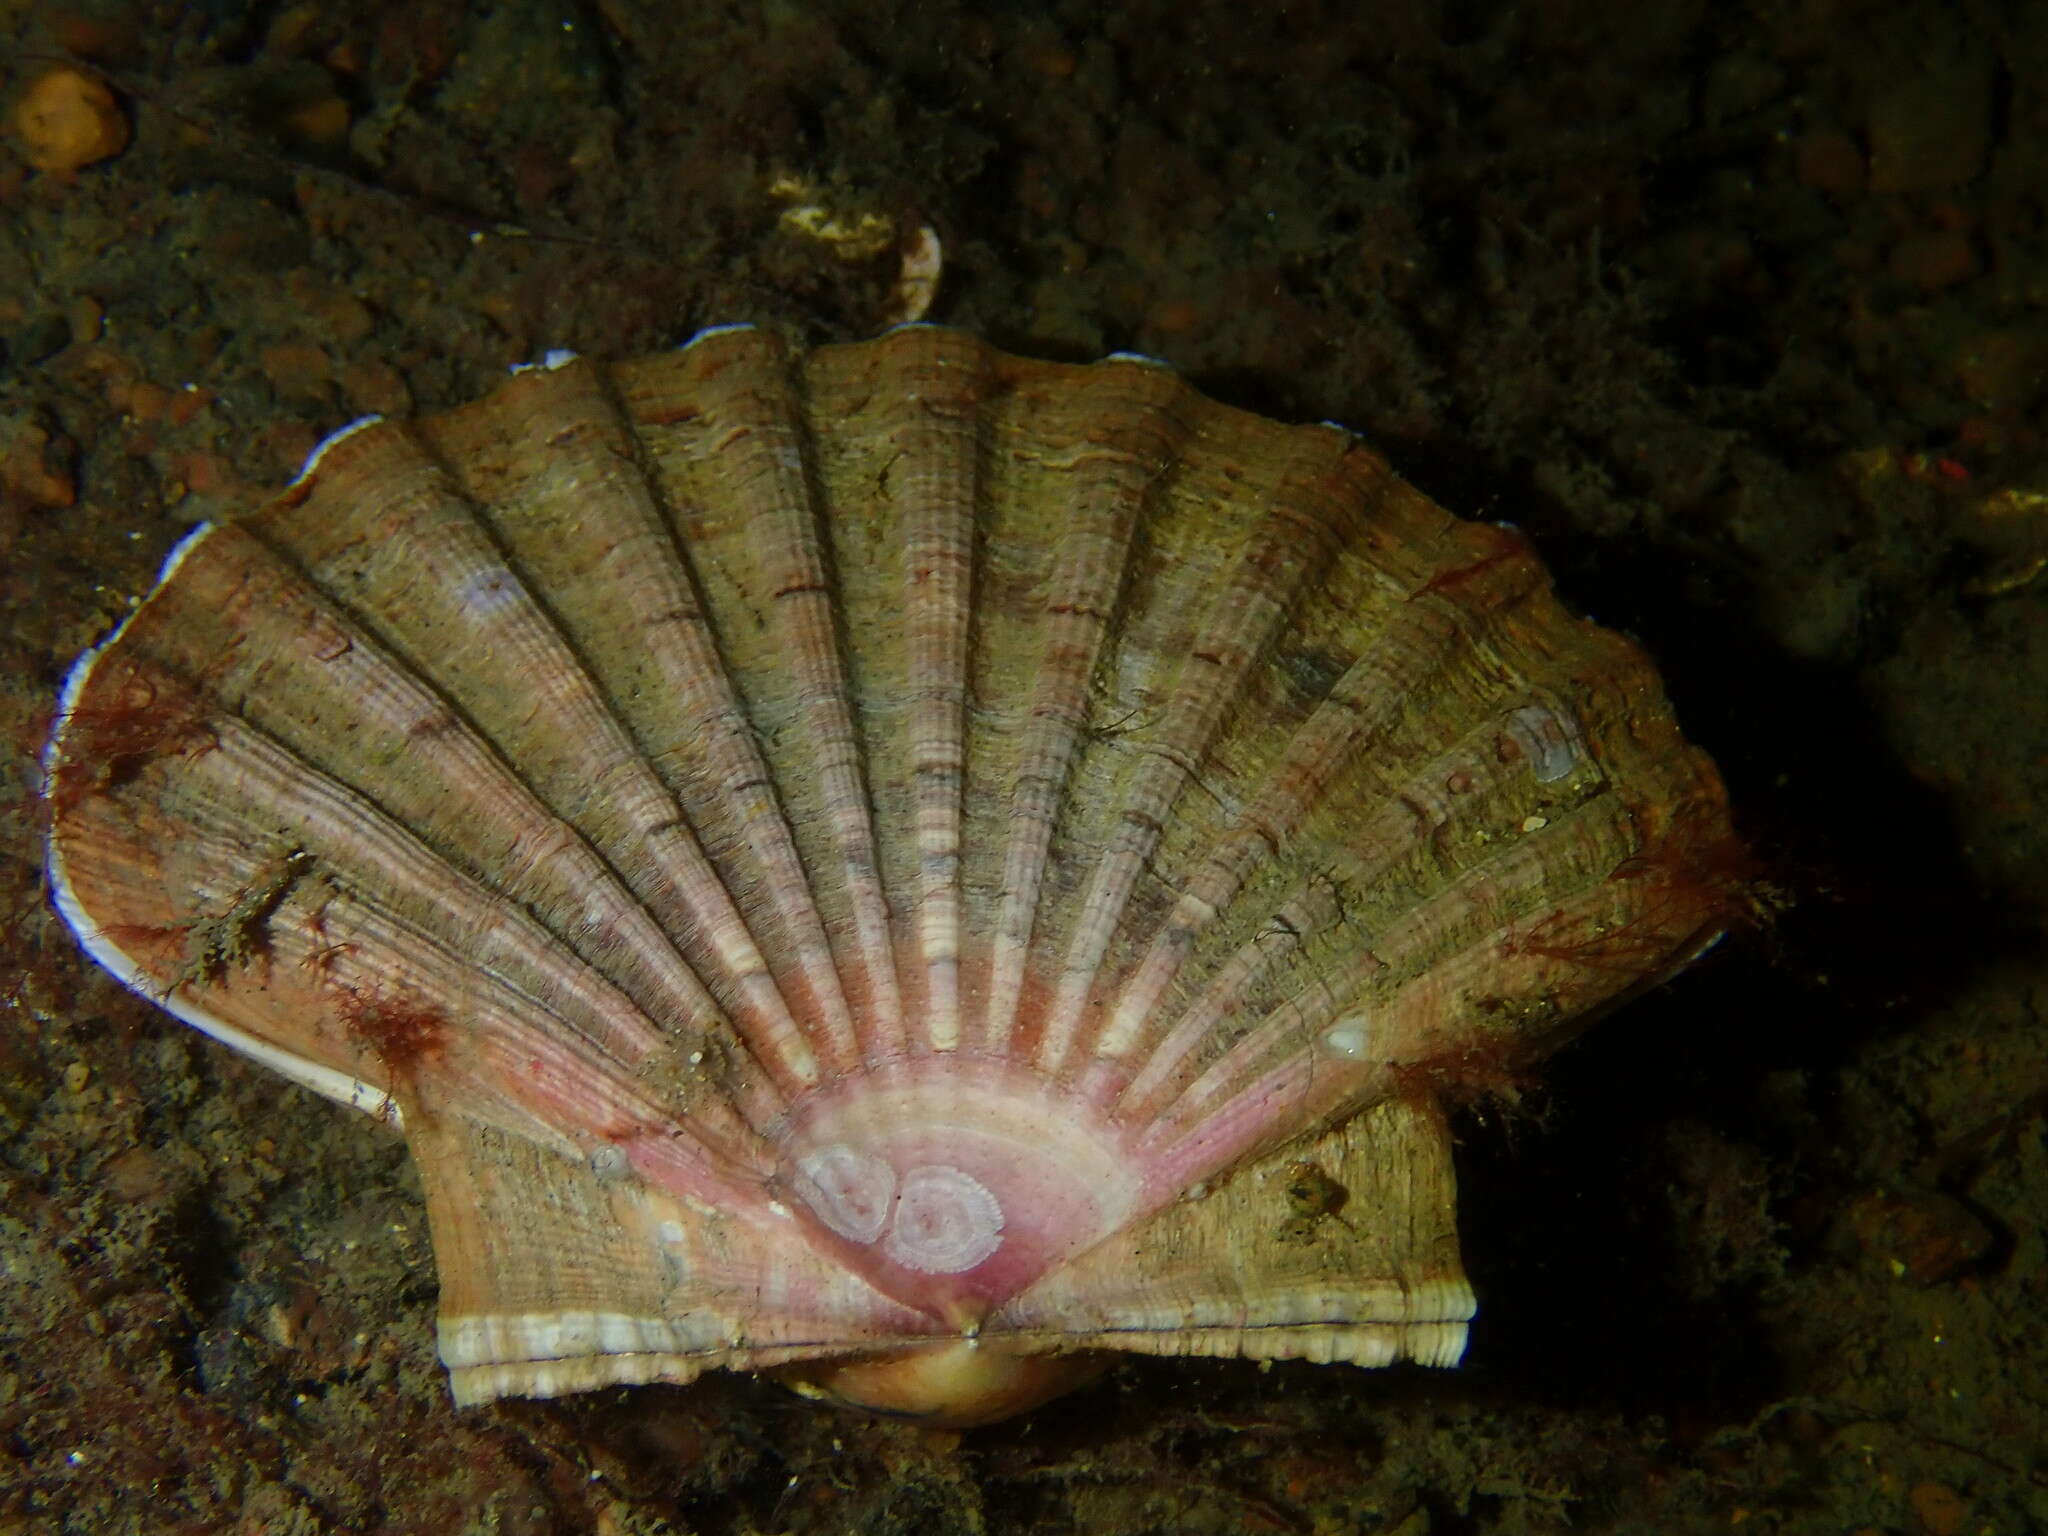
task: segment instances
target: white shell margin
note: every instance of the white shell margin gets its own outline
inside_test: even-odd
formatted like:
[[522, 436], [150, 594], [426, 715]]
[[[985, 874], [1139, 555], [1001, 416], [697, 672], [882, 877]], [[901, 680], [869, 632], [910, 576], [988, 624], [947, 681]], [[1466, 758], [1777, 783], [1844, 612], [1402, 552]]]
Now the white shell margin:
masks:
[[1133, 351], [1117, 351], [1104, 355], [1099, 361], [1132, 364], [1177, 375], [1179, 371], [1171, 362], [1158, 357]]
[[[358, 419], [329, 434], [312, 449], [302, 467], [286, 489], [296, 488], [313, 476], [324, 456], [335, 446], [346, 439], [385, 420], [384, 416], [373, 414]], [[158, 585], [168, 578], [184, 548], [181, 544], [160, 574]], [[212, 525], [201, 525], [202, 531]]]
[[570, 349], [549, 349], [538, 362], [528, 362], [511, 365], [508, 371], [513, 377], [532, 372], [553, 372], [569, 366], [579, 360], [579, 354]]
[[[53, 906], [86, 953], [130, 990], [161, 1007], [186, 1024], [251, 1057], [298, 1084], [335, 1101], [398, 1125], [402, 1119], [397, 1104], [382, 1090], [342, 1072], [303, 1059], [227, 1024], [181, 996], [163, 994], [132, 958], [101, 931], [84, 910], [54, 839], [47, 844], [45, 862]], [[100, 643], [83, 653], [74, 663], [59, 694], [57, 718], [42, 758], [43, 792], [47, 799], [65, 744], [66, 728], [95, 665], [134, 620], [131, 613]], [[187, 533], [170, 551], [159, 573], [154, 592], [219, 525], [204, 522]], [[346, 427], [317, 446], [299, 478], [310, 475], [321, 453], [340, 438], [382, 418], [370, 417]]]
[[701, 329], [679, 345], [676, 350], [681, 351], [687, 350], [701, 343], [717, 337], [729, 334], [753, 331], [759, 328], [755, 323], [742, 321], [716, 324]]

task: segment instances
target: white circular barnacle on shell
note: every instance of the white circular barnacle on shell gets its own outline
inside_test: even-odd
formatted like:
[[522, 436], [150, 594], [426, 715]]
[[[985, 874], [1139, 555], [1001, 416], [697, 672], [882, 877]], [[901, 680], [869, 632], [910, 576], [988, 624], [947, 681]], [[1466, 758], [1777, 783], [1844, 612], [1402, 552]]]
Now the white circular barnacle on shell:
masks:
[[854, 1243], [873, 1243], [887, 1225], [898, 1184], [889, 1163], [841, 1142], [818, 1148], [800, 1159], [797, 1166], [804, 1181], [799, 1191], [819, 1219], [836, 1234]]
[[625, 1177], [630, 1169], [630, 1159], [623, 1148], [613, 1143], [604, 1143], [595, 1148], [589, 1155], [588, 1164], [594, 1177], [601, 1183], [615, 1182]]
[[1316, 1051], [1324, 1057], [1344, 1062], [1361, 1063], [1368, 1060], [1371, 1035], [1367, 1018], [1362, 1014], [1351, 1014], [1343, 1017], [1323, 1030], [1316, 1039]]
[[948, 1165], [930, 1164], [911, 1169], [904, 1176], [883, 1248], [887, 1256], [906, 1267], [926, 1273], [953, 1274], [973, 1269], [1001, 1246], [1004, 1218], [997, 1196], [972, 1175]]

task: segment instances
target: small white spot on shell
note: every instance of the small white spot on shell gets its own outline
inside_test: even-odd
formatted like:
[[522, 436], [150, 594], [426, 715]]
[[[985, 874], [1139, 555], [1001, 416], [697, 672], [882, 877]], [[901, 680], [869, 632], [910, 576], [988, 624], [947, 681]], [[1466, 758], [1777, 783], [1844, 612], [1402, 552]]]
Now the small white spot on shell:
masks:
[[994, 1253], [1001, 1243], [1004, 1221], [999, 1201], [986, 1186], [959, 1168], [933, 1164], [911, 1169], [904, 1175], [894, 1217], [883, 1245], [886, 1254], [900, 1264], [924, 1273], [953, 1274], [971, 1269]]
[[607, 1143], [592, 1151], [588, 1160], [592, 1174], [601, 1182], [614, 1182], [625, 1177], [630, 1170], [630, 1159], [623, 1148]]
[[1367, 1060], [1370, 1036], [1367, 1020], [1363, 1015], [1349, 1015], [1324, 1030], [1318, 1037], [1316, 1044], [1319, 1053], [1333, 1059], [1350, 1062], [1363, 1062]]
[[582, 927], [586, 933], [607, 935], [619, 916], [618, 903], [610, 891], [599, 889], [586, 893], [582, 921]]
[[521, 593], [520, 585], [510, 571], [502, 567], [491, 567], [478, 572], [462, 583], [456, 594], [461, 605], [475, 617], [488, 617], [513, 604]]
[[807, 1183], [800, 1191], [822, 1222], [836, 1234], [856, 1243], [873, 1243], [887, 1225], [896, 1188], [895, 1174], [887, 1162], [841, 1142], [811, 1152], [799, 1161], [798, 1168]]
[[1524, 706], [1508, 712], [1504, 722], [1506, 733], [1522, 751], [1536, 779], [1545, 783], [1554, 782], [1570, 775], [1580, 760], [1580, 739], [1576, 723], [1547, 705]]
[[660, 1222], [658, 1229], [659, 1240], [665, 1246], [682, 1247], [687, 1245], [687, 1237], [683, 1225], [671, 1218]]

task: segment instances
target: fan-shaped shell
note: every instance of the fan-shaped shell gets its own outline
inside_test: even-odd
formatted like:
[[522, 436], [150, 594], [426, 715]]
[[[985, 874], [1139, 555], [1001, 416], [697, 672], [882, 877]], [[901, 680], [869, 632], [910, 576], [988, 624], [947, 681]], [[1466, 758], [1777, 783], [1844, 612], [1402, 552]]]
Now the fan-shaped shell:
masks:
[[1723, 892], [1708, 872], [1729, 831], [1716, 774], [1678, 735], [1651, 669], [1627, 641], [1564, 613], [1522, 538], [1446, 515], [1341, 429], [1281, 426], [1211, 403], [1156, 363], [1121, 356], [1086, 368], [1021, 360], [929, 327], [793, 357], [767, 332], [728, 327], [667, 355], [611, 367], [559, 358], [440, 418], [349, 428], [257, 515], [188, 537], [134, 617], [73, 671], [47, 761], [56, 901], [93, 956], [180, 1017], [334, 1099], [402, 1119], [425, 1183], [442, 1283], [441, 1347], [460, 1401], [781, 1366], [839, 1396], [975, 1419], [1055, 1391], [1081, 1349], [1453, 1363], [1474, 1307], [1458, 1263], [1441, 1093], [1494, 1077], [1693, 954], [1719, 929]]

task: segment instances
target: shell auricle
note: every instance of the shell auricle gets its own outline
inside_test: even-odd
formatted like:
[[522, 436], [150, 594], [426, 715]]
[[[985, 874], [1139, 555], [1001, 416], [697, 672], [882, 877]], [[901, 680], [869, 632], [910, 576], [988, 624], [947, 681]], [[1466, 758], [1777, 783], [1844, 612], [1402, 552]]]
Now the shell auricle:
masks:
[[54, 899], [88, 952], [137, 992], [312, 1089], [401, 1125], [422, 1172], [441, 1284], [439, 1342], [459, 1402], [691, 1378], [712, 1367], [771, 1371], [817, 1395], [964, 1424], [1005, 1414], [1070, 1386], [1102, 1351], [1454, 1364], [1475, 1305], [1459, 1261], [1444, 1102], [1512, 1072], [1710, 943], [1727, 911], [1725, 797], [1710, 762], [1681, 739], [1652, 668], [1629, 641], [1566, 613], [1522, 537], [1444, 513], [1344, 430], [1280, 425], [1209, 401], [1160, 364], [1121, 355], [1087, 367], [1023, 360], [937, 327], [795, 354], [765, 330], [729, 326], [664, 355], [615, 365], [555, 357], [444, 416], [346, 429], [266, 508], [187, 537], [140, 608], [71, 672], [46, 760]]

